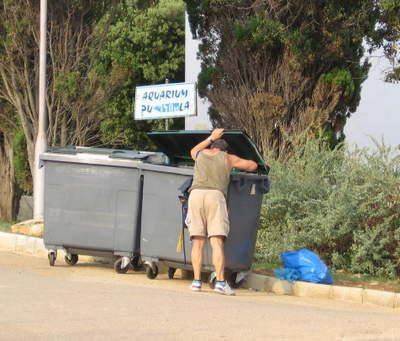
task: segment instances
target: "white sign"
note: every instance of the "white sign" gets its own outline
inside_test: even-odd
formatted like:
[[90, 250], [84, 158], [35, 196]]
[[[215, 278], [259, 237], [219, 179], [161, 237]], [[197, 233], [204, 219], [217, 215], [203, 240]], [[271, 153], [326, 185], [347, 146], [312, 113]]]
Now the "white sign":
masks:
[[196, 115], [196, 89], [194, 83], [170, 83], [166, 84], [136, 87], [135, 100], [135, 120], [143, 120], [167, 118], [190, 116]]

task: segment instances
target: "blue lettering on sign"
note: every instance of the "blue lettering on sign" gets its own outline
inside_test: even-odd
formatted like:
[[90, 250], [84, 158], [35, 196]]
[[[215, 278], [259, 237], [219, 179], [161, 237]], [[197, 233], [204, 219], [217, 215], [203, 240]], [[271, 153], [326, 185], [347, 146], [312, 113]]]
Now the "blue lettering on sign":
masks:
[[145, 111], [151, 113], [152, 109], [153, 109], [158, 112], [163, 113], [177, 112], [181, 112], [190, 108], [190, 104], [189, 101], [185, 101], [187, 102], [182, 102], [166, 103], [154, 106], [142, 106], [142, 112]]
[[141, 113], [145, 112], [150, 113], [152, 112], [152, 107], [151, 105], [147, 105], [146, 107], [146, 105], [142, 105], [141, 108]]
[[165, 98], [167, 99], [182, 98], [186, 98], [188, 95], [188, 90], [186, 89], [183, 89], [179, 90], [174, 90], [148, 91], [150, 92], [145, 91], [143, 94], [142, 99], [151, 101], [156, 100], [156, 101], [161, 100]]
[[142, 109], [141, 112], [143, 113], [145, 112], [150, 113], [154, 110], [159, 112], [160, 113], [164, 113], [177, 112], [184, 111], [190, 109], [190, 103], [191, 102], [187, 101], [185, 102], [181, 102], [167, 103], [159, 104], [154, 106], [150, 105], [142, 105]]

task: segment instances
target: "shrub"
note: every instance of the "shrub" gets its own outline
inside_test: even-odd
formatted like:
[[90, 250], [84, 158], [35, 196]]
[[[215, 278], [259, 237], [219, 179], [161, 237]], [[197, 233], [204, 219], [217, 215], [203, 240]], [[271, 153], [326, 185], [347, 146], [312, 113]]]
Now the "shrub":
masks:
[[28, 159], [26, 143], [25, 137], [22, 131], [17, 131], [14, 136], [13, 141], [14, 163], [15, 175], [16, 181], [20, 189], [25, 193], [32, 193], [32, 179], [29, 166]]
[[374, 153], [360, 148], [349, 152], [343, 144], [332, 150], [319, 141], [312, 141], [296, 152], [294, 156], [285, 162], [272, 160], [270, 165], [272, 182], [271, 191], [266, 197], [263, 206], [257, 246], [257, 256], [265, 262], [276, 263], [282, 251], [305, 247], [316, 251], [330, 266], [354, 272], [392, 278], [400, 274], [400, 156], [395, 157], [391, 149], [383, 145], [378, 145]]

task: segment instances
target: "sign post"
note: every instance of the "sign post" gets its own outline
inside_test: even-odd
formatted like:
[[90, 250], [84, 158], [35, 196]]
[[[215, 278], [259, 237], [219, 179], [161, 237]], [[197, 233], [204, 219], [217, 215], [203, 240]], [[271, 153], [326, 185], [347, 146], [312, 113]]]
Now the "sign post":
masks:
[[[167, 117], [165, 120], [165, 130], [168, 131], [169, 129], [169, 120]], [[165, 80], [165, 84], [169, 84], [169, 80], [167, 77]]]

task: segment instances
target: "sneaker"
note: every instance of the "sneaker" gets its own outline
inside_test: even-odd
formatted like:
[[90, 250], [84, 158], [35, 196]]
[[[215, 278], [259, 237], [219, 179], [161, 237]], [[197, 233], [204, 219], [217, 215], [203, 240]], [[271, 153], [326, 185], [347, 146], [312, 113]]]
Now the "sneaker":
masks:
[[214, 289], [214, 291], [224, 295], [235, 295], [235, 293], [234, 292], [226, 281], [216, 281]]
[[191, 290], [196, 291], [201, 291], [202, 283], [200, 280], [193, 280], [191, 285], [190, 288]]

